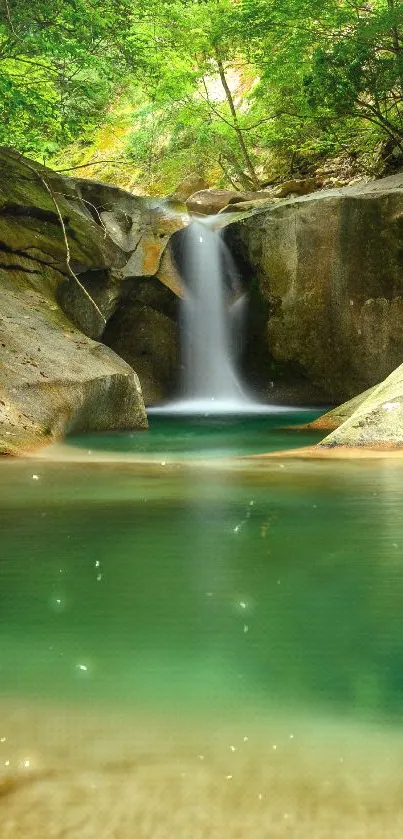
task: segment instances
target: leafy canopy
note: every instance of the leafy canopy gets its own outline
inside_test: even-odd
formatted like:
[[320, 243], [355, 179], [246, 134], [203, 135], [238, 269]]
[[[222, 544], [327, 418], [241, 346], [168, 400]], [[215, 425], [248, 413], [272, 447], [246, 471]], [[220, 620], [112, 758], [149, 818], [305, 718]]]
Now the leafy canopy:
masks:
[[374, 149], [403, 156], [403, 0], [263, 0], [100, 0], [37, 0], [33, 8], [31, 0], [6, 0], [0, 16], [0, 142], [17, 146], [21, 151], [67, 164], [105, 158], [104, 151], [130, 164], [147, 189], [170, 189], [178, 179], [194, 169], [214, 181], [244, 189], [292, 172], [308, 160], [338, 154], [362, 155], [369, 165], [377, 165]]

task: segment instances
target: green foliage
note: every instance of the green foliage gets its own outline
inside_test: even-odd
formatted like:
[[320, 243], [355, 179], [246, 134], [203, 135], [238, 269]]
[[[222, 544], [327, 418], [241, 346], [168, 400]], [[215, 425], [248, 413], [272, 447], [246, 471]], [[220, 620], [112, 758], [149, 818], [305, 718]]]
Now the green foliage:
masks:
[[[366, 168], [374, 166], [375, 150], [384, 146], [403, 149], [403, 0], [310, 0], [184, 0], [81, 0], [37, 0], [33, 9], [31, 0], [6, 0], [0, 19], [0, 140], [36, 157], [82, 163], [96, 150], [102, 124], [110, 137], [115, 129], [119, 141], [109, 153], [124, 158], [148, 190], [169, 190], [190, 171], [198, 171], [213, 182], [244, 189], [300, 170], [326, 157], [341, 155], [359, 158]], [[121, 117], [121, 98], [132, 102], [130, 116]]]

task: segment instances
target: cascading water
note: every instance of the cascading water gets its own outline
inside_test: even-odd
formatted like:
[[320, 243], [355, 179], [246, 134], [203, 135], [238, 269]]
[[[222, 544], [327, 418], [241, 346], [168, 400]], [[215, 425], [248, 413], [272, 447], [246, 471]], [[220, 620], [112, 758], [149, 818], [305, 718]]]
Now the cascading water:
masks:
[[163, 407], [163, 412], [190, 414], [211, 414], [242, 413], [254, 411], [254, 403], [244, 392], [236, 370], [235, 361], [236, 351], [242, 341], [242, 296], [231, 256], [219, 233], [213, 229], [214, 217], [205, 220], [192, 222], [183, 234], [184, 239], [181, 260], [181, 268], [184, 280], [185, 294], [181, 304], [182, 398]]
[[183, 394], [185, 402], [199, 404], [203, 407], [239, 407], [249, 401], [243, 392], [234, 364], [231, 351], [233, 343], [229, 291], [224, 286], [225, 246], [218, 234], [207, 225], [199, 222], [191, 224], [186, 234], [184, 253], [187, 292], [182, 304], [182, 334], [184, 371]]
[[276, 409], [256, 402], [245, 393], [236, 370], [236, 358], [243, 341], [243, 313], [245, 302], [232, 258], [219, 233], [214, 229], [216, 217], [192, 222], [183, 233], [180, 266], [184, 282], [185, 292], [181, 307], [181, 333], [182, 367], [181, 398], [158, 408], [149, 409], [151, 413], [205, 414], [240, 414], [271, 411]]

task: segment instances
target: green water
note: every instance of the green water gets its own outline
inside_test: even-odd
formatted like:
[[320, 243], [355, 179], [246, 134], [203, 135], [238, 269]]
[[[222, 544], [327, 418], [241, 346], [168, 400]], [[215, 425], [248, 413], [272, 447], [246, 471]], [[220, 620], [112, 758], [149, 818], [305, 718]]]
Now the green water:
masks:
[[403, 479], [399, 463], [277, 460], [209, 468], [190, 461], [175, 465], [176, 454], [238, 453], [300, 445], [308, 440], [299, 432], [268, 429], [262, 420], [224, 426], [154, 421], [150, 435], [114, 435], [73, 440], [74, 445], [158, 453], [167, 459], [165, 469], [156, 464], [33, 461], [1, 462], [0, 518], [1, 540], [0, 583], [0, 696], [48, 698], [78, 703], [190, 707], [205, 709], [278, 707], [396, 723], [403, 713]]
[[163, 456], [167, 460], [178, 459], [243, 456], [306, 446], [316, 443], [320, 438], [317, 432], [300, 431], [295, 427], [313, 421], [319, 415], [319, 411], [305, 410], [296, 410], [290, 413], [277, 412], [266, 416], [202, 417], [162, 416], [149, 416], [150, 428], [145, 432], [128, 432], [79, 436], [70, 438], [70, 444], [91, 452], [102, 450], [113, 452], [124, 452], [158, 460]]

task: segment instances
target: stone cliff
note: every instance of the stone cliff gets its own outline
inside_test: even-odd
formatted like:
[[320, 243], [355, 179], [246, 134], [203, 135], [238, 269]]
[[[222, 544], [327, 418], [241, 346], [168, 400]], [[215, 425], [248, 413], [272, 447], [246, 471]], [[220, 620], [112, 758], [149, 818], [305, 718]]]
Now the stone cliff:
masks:
[[[135, 369], [141, 371], [143, 392], [147, 398], [161, 398], [175, 373], [177, 341], [175, 308], [177, 297], [168, 287], [176, 278], [161, 268], [162, 257], [172, 232], [188, 222], [172, 203], [144, 199], [92, 182], [78, 182], [61, 176], [25, 158], [12, 149], [0, 149], [0, 453], [19, 453], [34, 449], [70, 431], [77, 431], [147, 427], [147, 421], [140, 382]], [[122, 309], [133, 314], [131, 324], [116, 331], [116, 323], [123, 319]], [[137, 337], [122, 343], [123, 328]], [[161, 280], [142, 281], [160, 271]]]
[[255, 305], [266, 310], [263, 336], [272, 365], [274, 384], [288, 378], [289, 382], [295, 381], [295, 396], [304, 384], [311, 387], [313, 396], [324, 402], [341, 402], [378, 383], [395, 369], [403, 360], [403, 173], [379, 181], [342, 188], [322, 191], [303, 197], [252, 203], [239, 217], [231, 213], [222, 215], [226, 238], [235, 256], [243, 261], [246, 283], [253, 277], [258, 296]]

